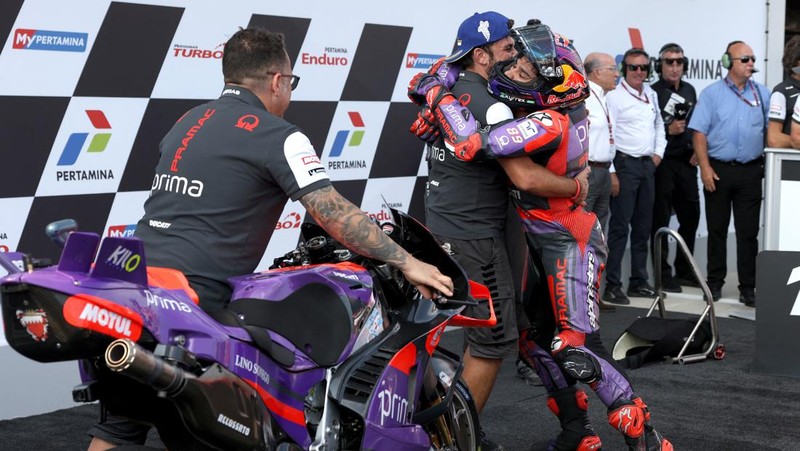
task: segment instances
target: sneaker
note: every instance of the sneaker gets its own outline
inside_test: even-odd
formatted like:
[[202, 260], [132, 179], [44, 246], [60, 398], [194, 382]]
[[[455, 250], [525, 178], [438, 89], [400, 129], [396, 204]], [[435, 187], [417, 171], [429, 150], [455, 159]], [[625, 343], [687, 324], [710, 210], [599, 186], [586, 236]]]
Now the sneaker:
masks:
[[627, 291], [627, 296], [640, 297], [655, 297], [656, 293], [654, 288], [645, 283], [641, 285], [635, 286], [630, 286]]
[[505, 451], [505, 448], [501, 445], [493, 442], [487, 439], [484, 431], [481, 431], [480, 436], [480, 443], [477, 451]]
[[[721, 297], [721, 288], [717, 288], [709, 287], [712, 296], [712, 300], [713, 302], [717, 302]], [[703, 300], [707, 302], [707, 297], [704, 293], [703, 298]]]
[[601, 312], [613, 312], [616, 310], [615, 306], [603, 301], [604, 300], [600, 299], [598, 301], [598, 305]]
[[742, 290], [740, 293], [739, 302], [744, 304], [748, 307], [755, 307], [756, 299], [755, 294], [753, 290]]
[[544, 384], [540, 379], [536, 373], [526, 362], [521, 359], [517, 359], [516, 363], [517, 377], [523, 380], [527, 385], [534, 386], [541, 386]]
[[662, 291], [670, 293], [681, 293], [682, 290], [681, 286], [676, 279], [670, 276], [662, 277]]
[[606, 288], [603, 298], [604, 301], [614, 304], [625, 305], [629, 305], [630, 301], [626, 295], [624, 294], [620, 285], [614, 286], [609, 284]]
[[692, 287], [699, 288], [701, 287], [699, 283], [694, 276], [676, 276], [675, 279], [678, 284], [682, 286]]

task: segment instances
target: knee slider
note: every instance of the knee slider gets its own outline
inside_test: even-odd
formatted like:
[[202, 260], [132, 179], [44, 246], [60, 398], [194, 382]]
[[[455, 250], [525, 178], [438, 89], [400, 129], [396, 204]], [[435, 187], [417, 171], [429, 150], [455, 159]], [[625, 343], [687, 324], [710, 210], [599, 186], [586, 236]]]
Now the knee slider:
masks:
[[570, 377], [580, 382], [590, 384], [601, 379], [602, 373], [601, 366], [595, 357], [584, 350], [567, 345], [554, 354], [554, 358], [564, 372]]

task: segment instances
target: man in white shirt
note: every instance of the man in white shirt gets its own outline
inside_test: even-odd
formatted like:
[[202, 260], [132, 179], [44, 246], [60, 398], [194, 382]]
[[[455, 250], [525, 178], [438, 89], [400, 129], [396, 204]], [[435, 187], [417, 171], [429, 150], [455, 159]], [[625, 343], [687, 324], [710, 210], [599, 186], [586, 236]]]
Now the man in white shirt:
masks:
[[[589, 192], [587, 196], [585, 209], [596, 214], [606, 236], [608, 232], [609, 207], [611, 198], [619, 193], [619, 182], [615, 173], [613, 162], [616, 150], [613, 138], [613, 130], [615, 123], [615, 118], [611, 116], [606, 104], [606, 94], [615, 88], [618, 71], [612, 56], [605, 53], [591, 53], [584, 59], [584, 67], [587, 73], [591, 96], [585, 101], [589, 114], [589, 165], [592, 170], [589, 176]], [[599, 304], [601, 311], [615, 311], [615, 306], [600, 300]]]
[[604, 301], [619, 304], [630, 304], [629, 298], [622, 292], [621, 265], [630, 230], [631, 250], [631, 272], [627, 296], [653, 297], [655, 292], [649, 281], [647, 266], [655, 188], [654, 173], [664, 154], [666, 142], [663, 120], [660, 113], [657, 95], [645, 82], [651, 71], [649, 56], [643, 49], [633, 48], [624, 53], [621, 70], [623, 77], [616, 89], [608, 93], [606, 101], [610, 116], [616, 119], [613, 135], [616, 148], [614, 164], [620, 187], [619, 194], [611, 199], [610, 206], [611, 214], [608, 237], [609, 254], [606, 271], [606, 286]]

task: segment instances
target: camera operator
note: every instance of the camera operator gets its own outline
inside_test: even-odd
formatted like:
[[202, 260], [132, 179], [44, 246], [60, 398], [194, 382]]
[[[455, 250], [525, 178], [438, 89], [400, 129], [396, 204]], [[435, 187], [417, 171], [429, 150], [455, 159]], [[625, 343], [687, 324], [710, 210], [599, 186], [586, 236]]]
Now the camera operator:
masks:
[[[679, 224], [678, 231], [693, 254], [700, 213], [696, 161], [693, 154], [692, 133], [687, 127], [689, 116], [697, 98], [695, 88], [681, 79], [688, 71], [688, 60], [685, 56], [682, 48], [676, 43], [668, 43], [662, 47], [654, 66], [655, 72], [659, 74], [659, 80], [651, 86], [658, 96], [660, 110], [664, 121], [667, 138], [667, 145], [662, 163], [657, 167], [655, 175], [655, 196], [652, 226], [653, 235], [659, 228], [669, 226], [671, 215], [674, 208]], [[661, 271], [662, 289], [667, 292], [682, 292], [681, 285], [699, 287], [689, 263], [680, 251], [676, 249], [674, 276], [670, 265], [668, 247], [663, 247], [661, 258]], [[654, 245], [658, 244], [653, 237], [651, 241], [653, 248], [652, 254], [655, 259]], [[667, 238], [663, 237], [661, 245], [665, 246]]]

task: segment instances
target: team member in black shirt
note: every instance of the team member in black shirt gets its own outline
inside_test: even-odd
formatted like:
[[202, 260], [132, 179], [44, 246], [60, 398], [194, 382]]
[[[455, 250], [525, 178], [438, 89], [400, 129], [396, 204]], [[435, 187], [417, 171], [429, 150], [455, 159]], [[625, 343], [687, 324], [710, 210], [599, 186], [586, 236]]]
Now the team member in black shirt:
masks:
[[[149, 264], [174, 268], [184, 272], [200, 299], [200, 306], [207, 310], [221, 309], [228, 300], [231, 291], [226, 282], [228, 277], [253, 271], [259, 262], [287, 200], [299, 200], [305, 208], [330, 235], [354, 251], [396, 266], [428, 298], [436, 291], [452, 296], [452, 281], [435, 268], [412, 257], [392, 240], [360, 209], [341, 196], [333, 187], [308, 138], [295, 126], [282, 119], [299, 79], [292, 72], [282, 35], [261, 29], [244, 29], [234, 34], [225, 45], [222, 68], [226, 85], [220, 98], [192, 109], [181, 117], [160, 143], [160, 158], [142, 220], [138, 223], [135, 235], [143, 239]], [[114, 445], [144, 444], [149, 427], [110, 414], [89, 432], [94, 437], [89, 450], [107, 450]]]
[[[682, 80], [688, 69], [688, 60], [685, 56], [682, 48], [676, 43], [668, 43], [662, 47], [655, 63], [655, 70], [660, 76], [659, 80], [650, 87], [657, 93], [659, 106], [664, 123], [667, 141], [664, 157], [655, 174], [655, 195], [652, 228], [653, 236], [659, 228], [669, 226], [671, 216], [674, 209], [679, 223], [678, 231], [693, 254], [700, 213], [696, 160], [693, 156], [692, 132], [687, 129], [688, 118], [696, 102], [696, 91], [692, 85]], [[681, 251], [677, 249], [674, 261], [675, 272], [669, 264], [669, 249], [665, 245], [667, 240], [666, 236], [662, 239], [661, 270], [662, 290], [669, 292], [682, 292], [681, 285], [699, 286], [690, 264]], [[651, 242], [653, 247], [657, 244], [653, 238]]]

